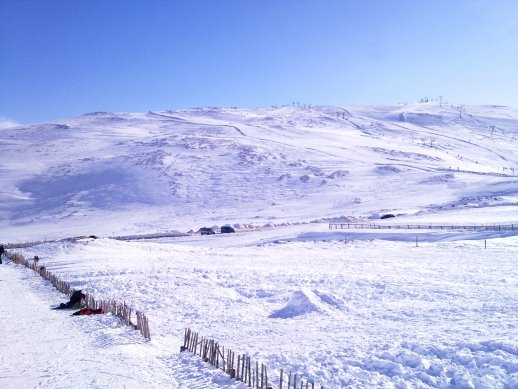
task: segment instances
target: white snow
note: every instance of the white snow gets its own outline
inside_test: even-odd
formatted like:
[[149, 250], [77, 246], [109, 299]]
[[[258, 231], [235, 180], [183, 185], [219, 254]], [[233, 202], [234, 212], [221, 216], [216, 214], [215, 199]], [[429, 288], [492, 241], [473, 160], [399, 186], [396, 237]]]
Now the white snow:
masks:
[[[2, 243], [47, 240], [36, 246], [17, 250], [29, 258], [37, 254], [42, 264], [76, 288], [91, 292], [96, 297], [124, 300], [148, 315], [152, 339], [149, 343], [112, 316], [73, 317], [49, 308], [65, 299], [30, 270], [8, 263], [0, 266], [2, 343], [0, 383], [2, 387], [135, 387], [236, 388], [245, 387], [195, 357], [179, 351], [186, 326], [266, 365], [274, 382], [279, 369], [290, 370], [329, 388], [518, 388], [518, 231], [485, 230], [328, 230], [328, 221], [356, 221], [409, 224], [518, 224], [518, 156], [516, 145], [518, 110], [496, 106], [467, 107], [461, 119], [456, 108], [419, 104], [393, 107], [315, 107], [311, 109], [277, 108], [252, 110], [208, 109], [138, 113], [98, 113], [48, 124], [0, 130], [0, 207]], [[206, 226], [234, 225], [237, 233], [206, 236], [184, 233]], [[110, 238], [135, 234], [144, 239], [124, 241]], [[100, 239], [51, 240], [91, 235]], [[394, 219], [378, 220], [385, 213], [397, 215]], [[185, 236], [163, 238], [177, 230]]]
[[209, 369], [192, 355], [180, 354], [176, 350], [160, 349], [149, 344], [137, 332], [122, 324], [119, 319], [111, 315], [83, 316], [70, 317], [71, 311], [49, 309], [65, 298], [32, 271], [21, 267], [2, 266], [2, 303], [0, 307], [0, 320], [2, 329], [0, 361], [3, 367], [0, 379], [3, 388], [28, 388], [32, 387], [55, 388], [184, 387], [201, 388], [210, 387], [215, 384], [235, 388], [241, 388], [218, 370]]

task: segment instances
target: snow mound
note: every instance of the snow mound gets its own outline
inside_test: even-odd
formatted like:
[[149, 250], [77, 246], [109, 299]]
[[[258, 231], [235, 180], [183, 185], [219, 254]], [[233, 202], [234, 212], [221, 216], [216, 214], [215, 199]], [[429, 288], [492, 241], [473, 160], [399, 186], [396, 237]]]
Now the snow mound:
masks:
[[313, 312], [322, 313], [330, 313], [331, 309], [323, 300], [312, 291], [307, 289], [303, 289], [293, 292], [293, 293], [288, 303], [282, 308], [269, 315], [269, 318], [278, 318], [287, 319]]

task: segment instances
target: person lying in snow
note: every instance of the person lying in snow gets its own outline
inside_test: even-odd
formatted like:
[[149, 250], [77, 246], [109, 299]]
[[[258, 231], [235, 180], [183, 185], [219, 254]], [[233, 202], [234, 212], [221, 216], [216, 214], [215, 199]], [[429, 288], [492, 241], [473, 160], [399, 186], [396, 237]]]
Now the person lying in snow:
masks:
[[80, 290], [76, 291], [74, 291], [70, 298], [70, 300], [66, 303], [61, 303], [59, 307], [55, 309], [79, 309], [84, 307], [85, 303], [84, 299], [86, 298], [86, 295]]
[[102, 308], [95, 309], [87, 308], [83, 308], [78, 311], [73, 313], [72, 315], [74, 316], [79, 315], [87, 315], [100, 314], [104, 314], [104, 312]]

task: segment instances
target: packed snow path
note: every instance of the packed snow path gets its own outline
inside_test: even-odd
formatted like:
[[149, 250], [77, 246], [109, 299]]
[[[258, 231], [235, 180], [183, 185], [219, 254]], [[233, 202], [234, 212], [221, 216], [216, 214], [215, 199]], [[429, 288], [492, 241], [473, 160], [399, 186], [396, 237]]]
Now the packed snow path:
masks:
[[231, 382], [222, 372], [209, 368], [200, 360], [188, 354], [178, 354], [176, 350], [161, 350], [144, 340], [137, 331], [121, 324], [117, 318], [110, 315], [103, 315], [72, 317], [70, 311], [49, 309], [66, 298], [58, 292], [31, 270], [9, 264], [4, 263], [0, 268], [0, 282], [2, 293], [0, 301], [0, 326], [1, 330], [0, 345], [0, 387], [5, 388], [121, 388], [199, 388], [228, 387], [241, 388], [239, 384]]
[[[51, 310], [49, 304], [49, 298], [56, 302], [64, 300], [64, 296], [47, 288], [35, 273], [20, 267], [2, 266], [2, 301], [0, 305], [0, 325], [2, 329], [1, 347], [2, 371], [0, 378], [1, 386], [17, 388], [28, 387], [104, 387], [128, 384], [138, 385], [151, 382], [148, 368], [134, 375], [130, 372], [145, 361], [138, 358], [138, 353], [131, 352], [135, 347], [146, 348], [138, 336], [121, 335], [128, 330], [117, 324], [114, 317], [71, 317], [68, 310]], [[111, 324], [115, 327], [106, 326]]]

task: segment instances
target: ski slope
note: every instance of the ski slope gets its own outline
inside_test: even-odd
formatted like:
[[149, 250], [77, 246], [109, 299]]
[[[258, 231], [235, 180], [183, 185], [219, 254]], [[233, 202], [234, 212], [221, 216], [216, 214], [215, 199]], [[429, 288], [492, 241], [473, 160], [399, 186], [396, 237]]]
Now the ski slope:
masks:
[[466, 107], [461, 118], [456, 108], [427, 104], [389, 107], [334, 107], [247, 109], [195, 109], [186, 111], [135, 113], [94, 113], [75, 118], [21, 128], [0, 131], [0, 142], [3, 158], [0, 179], [0, 215], [5, 221], [0, 232], [6, 241], [85, 235], [126, 235], [136, 233], [154, 233], [162, 229], [186, 231], [206, 225], [234, 224], [275, 225], [335, 218], [362, 219], [388, 212], [411, 218], [436, 216], [463, 219], [463, 210], [476, 212], [478, 207], [493, 206], [501, 219], [515, 210], [518, 167], [515, 144], [517, 110], [504, 107]]
[[[328, 221], [377, 221], [387, 212], [397, 216], [383, 223], [416, 224], [518, 224], [517, 148], [518, 110], [499, 106], [469, 106], [461, 113], [453, 106], [417, 104], [386, 107], [325, 106], [248, 109], [207, 108], [141, 113], [93, 113], [76, 118], [0, 131], [0, 149], [3, 155], [0, 178], [1, 242], [48, 241], [19, 251], [28, 258], [38, 255], [42, 264], [75, 287], [105, 298], [123, 300], [146, 313], [150, 321], [152, 341], [148, 343], [110, 316], [72, 318], [48, 309], [64, 299], [35, 275], [10, 263], [0, 266], [0, 282], [11, 290], [0, 304], [0, 327], [7, 330], [0, 357], [7, 370], [0, 378], [1, 387], [116, 387], [241, 388], [239, 384], [192, 356], [178, 353], [186, 326], [266, 364], [274, 381], [279, 369], [290, 370], [329, 388], [518, 388], [518, 276], [516, 265], [518, 236], [514, 231], [412, 230], [407, 231], [328, 230]], [[234, 225], [237, 233], [203, 236], [193, 233], [202, 226]], [[33, 316], [27, 327], [13, 324], [25, 316], [17, 301], [23, 295]], [[70, 361], [88, 366], [83, 370], [59, 365], [64, 353]], [[150, 234], [147, 239], [120, 241], [111, 237]], [[25, 335], [34, 323], [44, 323], [46, 330]], [[178, 230], [183, 237], [151, 238]], [[99, 237], [68, 240], [62, 238], [92, 235]], [[28, 376], [26, 358], [35, 360]], [[49, 337], [57, 346], [48, 348]]]

